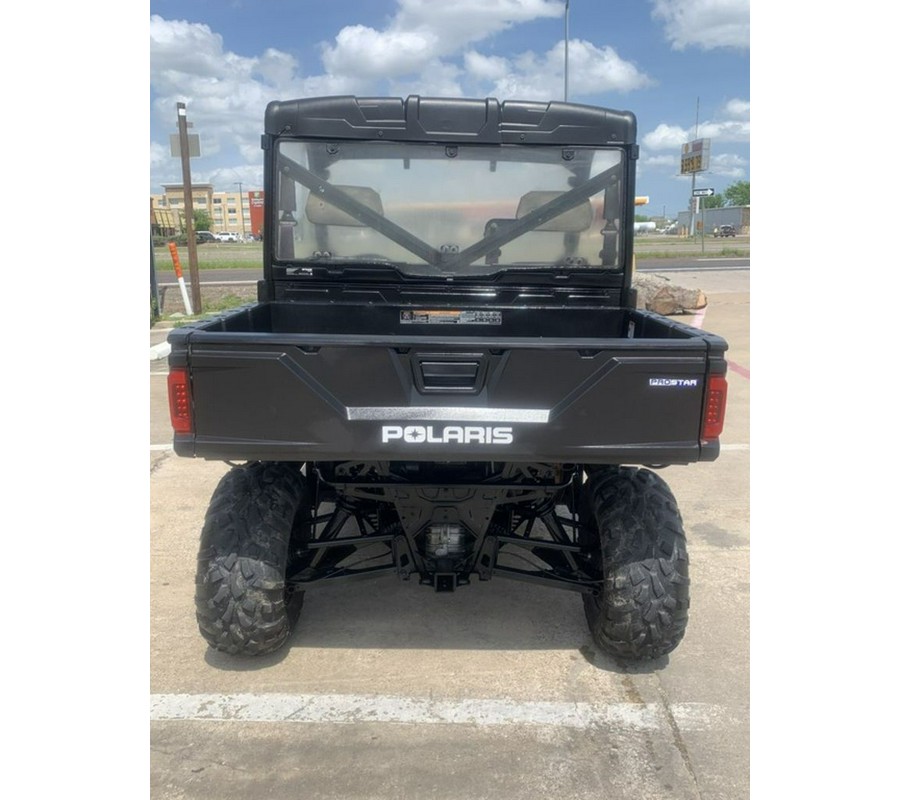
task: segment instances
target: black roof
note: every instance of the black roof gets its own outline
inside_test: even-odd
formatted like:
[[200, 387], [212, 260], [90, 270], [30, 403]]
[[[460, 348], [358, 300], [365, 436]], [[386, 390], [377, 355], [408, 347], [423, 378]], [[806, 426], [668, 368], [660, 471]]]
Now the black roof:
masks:
[[636, 121], [633, 113], [572, 103], [511, 101], [500, 102], [496, 99], [426, 98], [413, 95], [407, 98], [338, 96], [269, 102], [265, 116], [265, 134], [336, 139], [380, 139], [389, 141], [442, 142], [489, 144], [625, 145], [636, 142]]

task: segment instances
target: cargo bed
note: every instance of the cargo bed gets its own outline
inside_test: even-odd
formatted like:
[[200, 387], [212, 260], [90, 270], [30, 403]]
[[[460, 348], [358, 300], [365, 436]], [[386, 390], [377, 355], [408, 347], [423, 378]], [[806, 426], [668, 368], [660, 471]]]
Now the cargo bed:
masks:
[[718, 444], [701, 440], [703, 397], [709, 373], [725, 372], [723, 339], [650, 312], [618, 308], [576, 307], [493, 307], [480, 304], [467, 307], [357, 306], [297, 301], [254, 304], [172, 333], [172, 367], [190, 365], [189, 379], [193, 410], [193, 432], [175, 435], [175, 450], [181, 455], [250, 460], [438, 460], [527, 461], [539, 453], [542, 461], [585, 463], [683, 463], [714, 459]]

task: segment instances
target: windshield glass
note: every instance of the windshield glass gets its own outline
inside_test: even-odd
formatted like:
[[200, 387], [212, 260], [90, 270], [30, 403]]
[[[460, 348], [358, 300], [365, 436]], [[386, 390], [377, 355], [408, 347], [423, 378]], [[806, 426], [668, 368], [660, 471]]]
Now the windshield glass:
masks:
[[621, 269], [621, 239], [623, 155], [620, 149], [542, 147], [515, 145], [443, 145], [384, 142], [319, 142], [281, 140], [276, 153], [277, 195], [274, 244], [276, 260], [339, 265], [348, 263], [387, 264], [411, 275], [473, 275], [494, 273], [506, 268], [588, 268]]

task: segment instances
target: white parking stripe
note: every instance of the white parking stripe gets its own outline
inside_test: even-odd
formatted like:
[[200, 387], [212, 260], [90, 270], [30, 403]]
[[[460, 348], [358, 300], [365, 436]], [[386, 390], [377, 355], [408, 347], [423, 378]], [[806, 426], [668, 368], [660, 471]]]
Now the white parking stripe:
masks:
[[381, 722], [416, 724], [466, 724], [480, 726], [515, 725], [539, 725], [581, 729], [600, 728], [637, 731], [660, 730], [668, 728], [670, 715], [681, 730], [705, 730], [737, 723], [744, 717], [730, 714], [723, 707], [701, 703], [679, 703], [667, 708], [661, 704], [552, 702], [516, 701], [491, 699], [435, 700], [424, 698], [354, 695], [268, 694], [155, 694], [150, 697], [151, 721], [191, 720], [196, 721], [282, 722], [347, 724]]

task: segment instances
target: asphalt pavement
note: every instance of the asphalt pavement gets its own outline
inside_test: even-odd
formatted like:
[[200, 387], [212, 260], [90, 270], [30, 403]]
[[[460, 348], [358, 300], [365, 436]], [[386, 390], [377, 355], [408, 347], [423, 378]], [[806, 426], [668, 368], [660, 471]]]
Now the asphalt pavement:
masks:
[[[287, 647], [274, 656], [238, 661], [208, 649], [195, 626], [192, 585], [199, 537], [210, 495], [229, 465], [176, 457], [171, 450], [164, 359], [150, 360], [151, 619], [150, 786], [154, 800], [229, 798], [489, 798], [499, 800], [557, 796], [566, 798], [735, 800], [749, 797], [749, 635], [750, 555], [749, 498], [750, 300], [748, 271], [680, 272], [677, 281], [707, 294], [708, 308], [684, 319], [728, 339], [729, 397], [722, 452], [717, 462], [661, 469], [678, 500], [688, 538], [691, 563], [692, 601], [687, 636], [670, 657], [643, 667], [622, 665], [601, 654], [591, 640], [578, 594], [498, 579], [442, 594], [388, 577], [308, 591], [300, 622]], [[168, 331], [153, 329], [150, 346], [162, 344]]]

